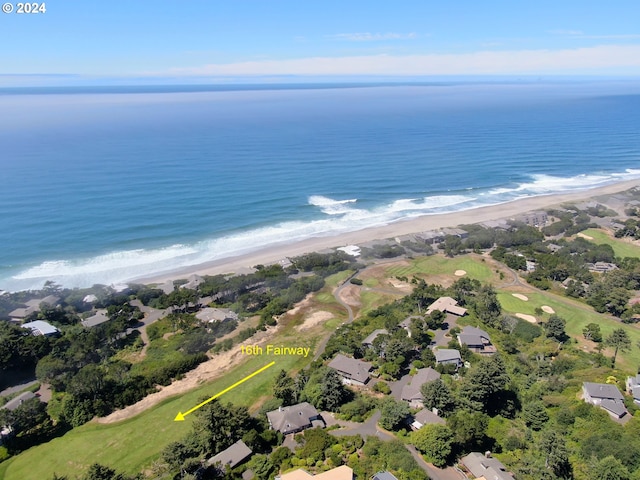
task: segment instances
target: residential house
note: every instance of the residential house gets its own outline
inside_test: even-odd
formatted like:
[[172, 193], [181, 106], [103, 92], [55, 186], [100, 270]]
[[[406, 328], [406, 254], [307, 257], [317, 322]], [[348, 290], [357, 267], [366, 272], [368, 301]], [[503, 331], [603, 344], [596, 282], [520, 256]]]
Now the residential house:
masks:
[[23, 320], [32, 314], [40, 311], [42, 304], [51, 307], [57, 305], [59, 301], [59, 297], [52, 295], [50, 295], [40, 299], [33, 299], [25, 302], [25, 307], [22, 307], [15, 309], [9, 313], [9, 316], [12, 321], [21, 321]]
[[361, 255], [361, 249], [359, 246], [355, 245], [350, 245], [346, 246], [337, 248], [338, 251], [341, 251], [351, 256], [356, 257]]
[[218, 469], [223, 472], [228, 468], [233, 469], [251, 456], [253, 452], [241, 439], [228, 448], [217, 454], [206, 461], [207, 466], [211, 466], [218, 465]]
[[371, 477], [371, 480], [399, 480], [394, 475], [387, 471], [382, 471], [384, 472], [379, 472], [375, 474]]
[[203, 322], [207, 323], [222, 322], [234, 320], [238, 320], [238, 315], [234, 312], [228, 309], [206, 307], [195, 314], [196, 318]]
[[31, 330], [33, 335], [54, 336], [58, 334], [59, 330], [54, 326], [45, 321], [40, 320], [36, 320], [36, 321], [25, 323], [20, 326], [23, 328]]
[[453, 349], [435, 349], [434, 353], [436, 360], [436, 365], [444, 365], [451, 364], [456, 365], [457, 368], [461, 367], [463, 364], [461, 356], [459, 350]]
[[345, 465], [343, 465], [333, 469], [314, 475], [302, 469], [295, 470], [275, 477], [275, 480], [354, 480], [353, 469]]
[[423, 408], [423, 397], [421, 390], [422, 385], [436, 380], [441, 377], [440, 373], [430, 367], [426, 368], [420, 369], [417, 372], [403, 388], [401, 394], [401, 399], [408, 402], [411, 408]]
[[415, 235], [416, 240], [420, 240], [429, 245], [431, 245], [442, 242], [446, 235], [441, 231], [424, 231], [426, 232], [421, 232]]
[[619, 268], [614, 264], [606, 262], [596, 262], [587, 264], [587, 267], [590, 272], [605, 273]]
[[548, 221], [548, 216], [546, 212], [542, 211], [536, 211], [534, 212], [530, 212], [518, 218], [518, 219], [527, 225], [537, 227], [546, 225]]
[[583, 399], [588, 403], [599, 406], [606, 411], [614, 418], [621, 418], [628, 414], [624, 402], [624, 398], [622, 394], [615, 385], [588, 382], [584, 382], [582, 387], [583, 395]]
[[640, 406], [640, 374], [635, 375], [637, 376], [631, 377], [627, 377], [626, 384], [627, 393], [633, 396], [634, 402], [635, 403]]
[[331, 368], [337, 371], [343, 378], [343, 383], [353, 385], [363, 386], [370, 380], [369, 373], [372, 369], [372, 364], [364, 361], [351, 358], [339, 353], [328, 365]]
[[316, 408], [307, 402], [303, 402], [292, 406], [282, 407], [273, 411], [267, 412], [267, 418], [271, 428], [280, 432], [285, 435], [302, 431], [306, 429], [318, 426], [324, 427], [325, 423]]
[[106, 309], [100, 309], [95, 312], [95, 314], [81, 321], [81, 324], [85, 327], [90, 328], [99, 325], [108, 321], [109, 317]]
[[188, 282], [182, 285], [180, 288], [183, 288], [195, 290], [200, 285], [204, 282], [204, 279], [200, 276], [196, 274], [192, 274], [192, 275], [188, 277]]
[[500, 480], [515, 480], [515, 477], [511, 473], [507, 471], [505, 466], [498, 460], [490, 456], [490, 453], [483, 454], [478, 452], [473, 452], [462, 458], [461, 457], [460, 462], [472, 476], [473, 479]]
[[447, 313], [452, 314], [459, 317], [466, 315], [467, 309], [464, 308], [457, 305], [458, 302], [454, 299], [450, 297], [440, 297], [427, 308], [426, 314], [428, 315], [437, 310]]
[[374, 340], [380, 335], [388, 335], [388, 331], [385, 329], [376, 329], [363, 340], [362, 343], [363, 347], [368, 348], [372, 348]]
[[482, 329], [470, 326], [465, 326], [458, 336], [458, 342], [461, 346], [466, 345], [472, 352], [480, 354], [492, 354], [496, 353], [496, 349], [492, 344], [488, 333], [483, 330]]
[[425, 408], [416, 413], [413, 417], [413, 420], [410, 427], [414, 430], [418, 430], [424, 426], [428, 424], [446, 424], [445, 420], [439, 416], [435, 412]]
[[456, 236], [460, 238], [460, 239], [464, 239], [468, 237], [468, 232], [459, 228], [443, 228], [442, 231], [443, 232], [445, 236]]

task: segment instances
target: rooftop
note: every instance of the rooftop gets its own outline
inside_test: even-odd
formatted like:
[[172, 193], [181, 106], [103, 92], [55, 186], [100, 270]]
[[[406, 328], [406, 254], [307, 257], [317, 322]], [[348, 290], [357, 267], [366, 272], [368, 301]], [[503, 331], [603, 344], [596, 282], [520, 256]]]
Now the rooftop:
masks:
[[441, 297], [429, 306], [426, 313], [429, 314], [436, 310], [437, 310], [454, 314], [458, 316], [462, 316], [468, 313], [466, 309], [457, 305], [458, 302], [454, 299], [450, 297]]
[[250, 456], [253, 452], [241, 439], [228, 448], [207, 460], [207, 465], [211, 465], [220, 464], [221, 467], [229, 466], [229, 468], [233, 468]]
[[409, 383], [403, 387], [401, 395], [402, 400], [410, 401], [413, 400], [422, 400], [421, 387], [423, 384], [437, 380], [441, 377], [440, 373], [430, 367], [427, 368], [419, 369], [416, 374], [410, 379], [410, 383]]
[[25, 323], [21, 325], [23, 329], [24, 328], [30, 329], [34, 335], [52, 335], [56, 334], [60, 331], [54, 326], [45, 321], [40, 320], [36, 320], [36, 321]]
[[476, 477], [483, 477], [489, 480], [515, 480], [512, 474], [506, 471], [505, 466], [498, 460], [492, 457], [488, 457], [478, 452], [473, 452], [462, 458], [459, 461]]
[[624, 397], [618, 388], [614, 385], [608, 384], [604, 384], [588, 382], [584, 382], [583, 386], [585, 390], [591, 398], [602, 399], [609, 399], [623, 401]]
[[339, 354], [327, 365], [332, 368], [354, 380], [364, 383], [369, 379], [369, 371], [373, 368], [370, 363], [348, 357], [342, 354]]
[[299, 469], [282, 475], [275, 478], [278, 480], [348, 480], [353, 480], [353, 470], [349, 467], [345, 465], [342, 465], [331, 470], [314, 475], [302, 469]]
[[315, 407], [307, 402], [303, 402], [292, 406], [282, 407], [273, 411], [267, 412], [267, 417], [272, 428], [278, 431], [285, 432], [294, 431], [312, 424], [312, 420], [320, 416]]
[[433, 351], [437, 362], [439, 363], [453, 360], [457, 360], [462, 361], [460, 351], [455, 349], [437, 349]]

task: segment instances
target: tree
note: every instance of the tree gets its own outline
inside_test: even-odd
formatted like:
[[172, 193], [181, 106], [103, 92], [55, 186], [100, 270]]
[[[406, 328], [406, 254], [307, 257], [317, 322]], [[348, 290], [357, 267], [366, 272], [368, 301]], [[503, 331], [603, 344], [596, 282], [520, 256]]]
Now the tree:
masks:
[[474, 310], [478, 318], [484, 323], [490, 326], [498, 328], [501, 314], [501, 306], [497, 298], [496, 292], [492, 286], [488, 285], [484, 285], [479, 290], [474, 303]]
[[416, 431], [411, 434], [411, 441], [419, 451], [425, 454], [432, 463], [438, 467], [445, 467], [452, 450], [452, 438], [453, 434], [450, 428], [444, 425], [436, 424], [429, 424]]
[[498, 411], [504, 403], [506, 397], [503, 393], [510, 379], [503, 361], [500, 356], [496, 354], [490, 358], [483, 358], [478, 364], [474, 365], [462, 384], [460, 390], [459, 400], [473, 410], [478, 410], [487, 412]]
[[545, 459], [545, 467], [553, 472], [557, 477], [564, 478], [572, 478], [572, 468], [569, 461], [567, 449], [564, 440], [559, 434], [552, 430], [545, 430], [542, 434], [538, 447]]
[[287, 375], [286, 371], [281, 370], [277, 377], [273, 388], [274, 396], [282, 400], [284, 406], [294, 404], [297, 402], [298, 392], [295, 385], [295, 381]]
[[448, 386], [439, 378], [434, 381], [426, 383], [421, 386], [421, 392], [423, 396], [423, 401], [424, 407], [431, 410], [435, 408], [445, 417], [449, 415], [455, 408], [455, 400]]
[[523, 409], [523, 417], [527, 426], [536, 431], [541, 430], [544, 425], [549, 419], [547, 411], [541, 401], [535, 401], [524, 404]]
[[552, 338], [560, 342], [564, 342], [568, 338], [565, 329], [566, 321], [562, 318], [556, 315], [551, 315], [550, 317], [544, 326], [545, 331], [548, 338]]
[[593, 477], [601, 480], [630, 480], [631, 476], [627, 468], [616, 458], [610, 455], [600, 460], [593, 469]]
[[467, 410], [458, 410], [447, 420], [447, 424], [453, 433], [453, 440], [465, 450], [476, 450], [481, 449], [485, 439], [489, 419], [483, 412], [474, 412]]
[[627, 333], [622, 327], [613, 331], [611, 335], [605, 341], [606, 345], [614, 348], [614, 354], [612, 358], [612, 367], [615, 367], [616, 358], [619, 351], [624, 352], [628, 351], [631, 347], [631, 341]]
[[583, 335], [585, 339], [590, 340], [597, 343], [602, 342], [603, 339], [600, 327], [597, 323], [589, 323], [583, 330]]
[[381, 415], [379, 423], [382, 427], [388, 430], [396, 430], [401, 426], [410, 413], [410, 410], [406, 402], [399, 402], [392, 398], [387, 398], [383, 403], [381, 409]]

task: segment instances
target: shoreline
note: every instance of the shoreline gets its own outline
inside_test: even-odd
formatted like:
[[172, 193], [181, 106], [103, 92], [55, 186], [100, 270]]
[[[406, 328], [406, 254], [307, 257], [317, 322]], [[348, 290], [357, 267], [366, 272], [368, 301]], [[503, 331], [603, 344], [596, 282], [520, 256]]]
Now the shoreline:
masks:
[[159, 284], [171, 280], [183, 279], [191, 275], [241, 274], [253, 271], [254, 265], [275, 263], [287, 258], [339, 247], [415, 234], [420, 232], [466, 224], [475, 224], [488, 221], [511, 218], [532, 211], [545, 209], [565, 203], [589, 200], [599, 196], [620, 193], [640, 185], [640, 179], [623, 181], [599, 187], [574, 192], [543, 195], [514, 200], [505, 203], [442, 214], [425, 215], [409, 219], [400, 220], [390, 224], [350, 232], [311, 238], [290, 243], [286, 241], [247, 253], [177, 269], [161, 274], [150, 276], [143, 276], [130, 280], [125, 283]]

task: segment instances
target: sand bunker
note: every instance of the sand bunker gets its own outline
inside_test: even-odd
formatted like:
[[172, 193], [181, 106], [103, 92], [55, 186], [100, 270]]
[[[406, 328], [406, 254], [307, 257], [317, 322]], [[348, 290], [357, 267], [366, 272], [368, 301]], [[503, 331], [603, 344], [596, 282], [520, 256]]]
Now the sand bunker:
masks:
[[303, 323], [295, 328], [299, 331], [307, 330], [317, 325], [334, 317], [332, 313], [325, 311], [317, 311], [306, 317]]
[[553, 308], [549, 306], [545, 305], [541, 306], [541, 308], [544, 312], [551, 314], [554, 314], [555, 312]]
[[537, 320], [535, 316], [521, 313], [516, 313], [515, 316], [524, 320], [531, 323], [537, 323]]
[[454, 273], [454, 275], [460, 277], [465, 275], [468, 273], [464, 270], [456, 270]]
[[524, 301], [528, 301], [528, 297], [522, 294], [516, 293], [514, 293], [511, 295], [519, 299]]
[[592, 237], [581, 232], [577, 233], [577, 236], [588, 240], [593, 240], [593, 237]]

